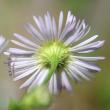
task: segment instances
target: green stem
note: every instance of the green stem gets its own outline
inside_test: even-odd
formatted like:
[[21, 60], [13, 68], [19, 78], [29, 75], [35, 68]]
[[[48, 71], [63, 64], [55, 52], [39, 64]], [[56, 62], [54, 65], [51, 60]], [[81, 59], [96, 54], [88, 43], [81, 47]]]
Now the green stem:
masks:
[[47, 77], [44, 81], [44, 84], [47, 84], [51, 78], [54, 72], [55, 72], [58, 65], [58, 61], [55, 57], [55, 60], [53, 57], [53, 60], [51, 62], [51, 67], [49, 71], [49, 73]]

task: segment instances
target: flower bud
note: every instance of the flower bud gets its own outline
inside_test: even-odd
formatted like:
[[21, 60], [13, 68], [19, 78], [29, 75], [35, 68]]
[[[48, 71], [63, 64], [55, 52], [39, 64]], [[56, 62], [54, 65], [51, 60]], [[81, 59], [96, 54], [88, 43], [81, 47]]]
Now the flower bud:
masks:
[[26, 109], [27, 108], [37, 108], [48, 107], [50, 105], [52, 97], [47, 88], [45, 88], [47, 87], [43, 85], [41, 86], [37, 86], [39, 87], [35, 88], [27, 94], [25, 95], [21, 102], [21, 104], [22, 108]]

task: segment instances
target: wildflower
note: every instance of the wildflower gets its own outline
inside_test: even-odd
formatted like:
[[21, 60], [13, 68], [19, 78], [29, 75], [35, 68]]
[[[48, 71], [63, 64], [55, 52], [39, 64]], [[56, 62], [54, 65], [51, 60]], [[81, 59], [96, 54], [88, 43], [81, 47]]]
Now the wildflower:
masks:
[[19, 87], [22, 88], [29, 87], [29, 90], [34, 87], [44, 84], [48, 85], [49, 91], [54, 94], [58, 93], [64, 88], [70, 91], [72, 90], [72, 86], [70, 80], [68, 79], [73, 79], [77, 81], [81, 81], [82, 78], [88, 80], [91, 75], [92, 72], [96, 72], [100, 71], [100, 68], [94, 64], [94, 61], [96, 61], [104, 59], [104, 57], [98, 56], [89, 57], [85, 56], [85, 52], [86, 53], [94, 52], [97, 49], [103, 46], [104, 42], [104, 40], [98, 41], [94, 41], [98, 36], [99, 35], [95, 35], [83, 41], [78, 44], [76, 44], [79, 40], [84, 38], [88, 33], [90, 29], [90, 27], [86, 24], [84, 20], [80, 21], [81, 20], [77, 21], [75, 16], [70, 13], [72, 12], [68, 11], [66, 22], [64, 26], [63, 22], [64, 20], [63, 16], [63, 12], [61, 10], [59, 17], [59, 19], [58, 28], [54, 17], [51, 17], [49, 11], [44, 17], [38, 16], [39, 17], [33, 16], [33, 18], [37, 26], [36, 28], [31, 24], [29, 23], [26, 28], [27, 32], [32, 35], [32, 36], [34, 40], [33, 41], [19, 34], [15, 33], [14, 34], [14, 38], [15, 36], [16, 40], [12, 40], [10, 41], [16, 45], [17, 45], [22, 48], [10, 48], [4, 53], [8, 55], [9, 55], [10, 61], [9, 60], [10, 67], [14, 77], [14, 81], [15, 81], [28, 77], [28, 79]]

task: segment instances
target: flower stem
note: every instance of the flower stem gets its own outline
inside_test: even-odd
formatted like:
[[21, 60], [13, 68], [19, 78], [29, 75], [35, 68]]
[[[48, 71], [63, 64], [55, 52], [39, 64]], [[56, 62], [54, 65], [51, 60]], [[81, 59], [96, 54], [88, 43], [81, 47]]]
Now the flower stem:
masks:
[[52, 60], [51, 61], [51, 66], [49, 70], [49, 73], [47, 77], [44, 81], [44, 84], [47, 84], [52, 76], [54, 72], [55, 72], [59, 62], [58, 58], [54, 56]]

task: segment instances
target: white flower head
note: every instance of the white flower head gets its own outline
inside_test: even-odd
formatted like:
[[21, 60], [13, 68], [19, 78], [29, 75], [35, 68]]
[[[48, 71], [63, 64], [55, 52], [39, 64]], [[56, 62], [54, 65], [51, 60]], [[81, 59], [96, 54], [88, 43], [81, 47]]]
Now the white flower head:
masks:
[[1, 34], [0, 36], [0, 54], [3, 53], [8, 43], [8, 42]]
[[57, 25], [54, 17], [51, 17], [50, 13], [48, 12], [43, 16], [45, 17], [37, 16], [39, 17], [33, 16], [33, 18], [37, 26], [36, 29], [33, 25], [29, 24], [26, 28], [27, 32], [32, 35], [32, 36], [34, 40], [33, 41], [19, 34], [15, 33], [14, 34], [14, 38], [15, 36], [16, 40], [12, 40], [11, 39], [12, 43], [22, 48], [10, 48], [4, 53], [8, 54], [10, 59], [9, 64], [14, 77], [14, 81], [22, 79], [26, 77], [28, 78], [20, 87], [20, 88], [29, 87], [29, 90], [34, 87], [39, 86], [37, 85], [47, 84], [50, 92], [54, 94], [58, 93], [64, 88], [71, 92], [72, 88], [72, 82], [68, 79], [73, 79], [77, 81], [81, 81], [82, 78], [85, 79], [89, 80], [89, 78], [92, 74], [92, 72], [96, 72], [100, 71], [100, 68], [94, 64], [94, 61], [96, 61], [104, 59], [105, 58], [100, 56], [96, 57], [97, 56], [91, 57], [87, 57], [85, 53], [88, 53], [93, 52], [97, 49], [103, 46], [104, 42], [104, 40], [98, 41], [94, 41], [98, 36], [99, 35], [95, 35], [78, 44], [76, 44], [78, 40], [79, 41], [86, 36], [90, 29], [88, 25], [86, 24], [84, 20], [80, 21], [81, 20], [77, 21], [75, 16], [69, 11], [68, 12], [66, 22], [67, 23], [63, 24], [64, 20], [63, 16], [63, 12], [61, 11], [59, 16], [58, 27]]

